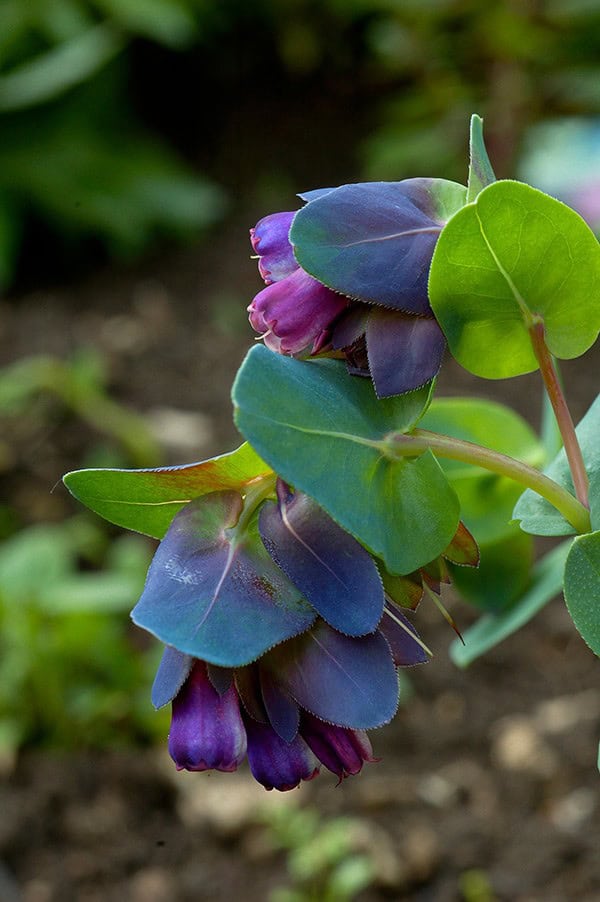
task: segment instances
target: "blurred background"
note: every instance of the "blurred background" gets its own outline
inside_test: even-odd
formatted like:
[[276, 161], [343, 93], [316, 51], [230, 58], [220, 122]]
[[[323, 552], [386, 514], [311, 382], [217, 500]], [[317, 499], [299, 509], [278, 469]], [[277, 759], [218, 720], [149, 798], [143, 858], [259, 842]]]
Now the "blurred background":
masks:
[[[419, 610], [419, 628], [438, 656], [405, 681], [405, 704], [394, 724], [372, 737], [383, 761], [338, 788], [326, 777], [279, 798], [265, 793], [242, 774], [176, 775], [164, 752], [169, 713], [152, 711], [148, 694], [160, 651], [127, 620], [153, 551], [152, 542], [119, 532], [76, 506], [58, 481], [65, 471], [84, 466], [148, 466], [189, 462], [231, 449], [240, 441], [231, 422], [229, 387], [252, 337], [244, 309], [260, 286], [248, 241], [248, 228], [267, 212], [296, 208], [298, 191], [352, 181], [430, 175], [466, 181], [469, 116], [483, 115], [489, 152], [498, 177], [520, 177], [574, 205], [595, 229], [600, 228], [600, 4], [595, 0], [229, 0], [0, 0], [0, 788], [0, 902], [79, 902], [243, 899], [276, 902], [399, 899], [432, 900], [595, 900], [600, 897], [599, 814], [595, 760], [600, 702], [596, 660], [575, 635], [558, 599], [538, 620], [464, 673], [451, 666], [446, 651], [452, 636], [434, 611]], [[492, 394], [537, 421], [539, 399], [536, 379], [480, 384], [448, 363], [441, 378], [443, 393]], [[564, 371], [576, 420], [597, 394], [598, 352], [594, 350]], [[452, 606], [461, 627], [473, 620], [473, 612], [457, 603]]]

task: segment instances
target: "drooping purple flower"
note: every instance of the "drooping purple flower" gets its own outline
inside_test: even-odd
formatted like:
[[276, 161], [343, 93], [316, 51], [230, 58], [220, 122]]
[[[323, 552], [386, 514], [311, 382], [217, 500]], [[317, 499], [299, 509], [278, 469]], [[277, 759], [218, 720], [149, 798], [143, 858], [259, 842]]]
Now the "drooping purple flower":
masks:
[[342, 781], [346, 776], [358, 774], [361, 770], [364, 762], [372, 762], [379, 760], [374, 757], [370, 739], [365, 731], [339, 727], [325, 722], [311, 715], [307, 712], [303, 712], [301, 722], [300, 731], [304, 740], [320, 761]]
[[255, 779], [268, 790], [276, 789], [286, 791], [296, 788], [302, 780], [311, 780], [319, 774], [319, 763], [302, 737], [298, 733], [289, 743], [282, 739], [269, 724], [262, 724], [246, 716], [246, 726], [248, 741], [248, 758], [251, 771]]
[[315, 353], [327, 338], [329, 328], [336, 318], [347, 306], [347, 300], [324, 286], [298, 267], [281, 281], [274, 281], [256, 295], [248, 309], [251, 325], [262, 337], [268, 348], [282, 354], [298, 354], [311, 346]]
[[[314, 627], [301, 637], [281, 644], [256, 662], [236, 669], [216, 667], [167, 647], [153, 687], [152, 699], [158, 707], [172, 701], [172, 722], [169, 738], [169, 751], [178, 769], [234, 771], [247, 754], [253, 777], [268, 789], [289, 790], [318, 775], [321, 763], [340, 778], [359, 773], [364, 762], [376, 761], [365, 730], [384, 724], [394, 715], [399, 700], [395, 656], [388, 639], [379, 631], [364, 637], [350, 637], [340, 634], [321, 620]], [[404, 663], [419, 663], [423, 658], [421, 647], [414, 639], [411, 652], [406, 644]]]
[[173, 700], [171, 726], [168, 743], [169, 752], [179, 770], [202, 771], [213, 769], [228, 772], [235, 771], [245, 756], [247, 747], [246, 734], [242, 721], [237, 694], [233, 686], [221, 695], [210, 681], [205, 662], [196, 660], [186, 681]]

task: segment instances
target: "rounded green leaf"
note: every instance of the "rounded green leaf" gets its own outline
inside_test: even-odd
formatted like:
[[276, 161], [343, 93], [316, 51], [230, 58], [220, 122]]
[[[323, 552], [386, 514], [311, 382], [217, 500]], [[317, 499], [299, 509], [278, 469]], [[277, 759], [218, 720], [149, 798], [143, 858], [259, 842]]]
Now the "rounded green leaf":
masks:
[[409, 573], [440, 555], [453, 539], [459, 521], [459, 503], [440, 466], [429, 451], [417, 458], [393, 458], [384, 453], [385, 438], [392, 432], [409, 432], [420, 418], [429, 399], [430, 387], [394, 398], [377, 400], [370, 381], [349, 376], [342, 361], [325, 360], [306, 362], [280, 356], [258, 345], [250, 351], [238, 374], [233, 390], [237, 426], [256, 450], [286, 481], [312, 497], [345, 529], [385, 562], [391, 573]]
[[538, 367], [527, 330], [537, 316], [543, 318], [548, 349], [558, 358], [568, 359], [580, 356], [594, 343], [600, 330], [600, 244], [582, 218], [567, 206], [527, 185], [511, 181], [498, 181], [484, 188], [473, 203], [467, 205], [448, 222], [438, 239], [431, 266], [429, 284], [430, 302], [454, 357], [469, 371], [486, 378], [505, 378], [533, 371]]
[[564, 578], [564, 592], [566, 604], [575, 625], [583, 638], [596, 655], [600, 655], [600, 531], [577, 537], [573, 542], [566, 562]]

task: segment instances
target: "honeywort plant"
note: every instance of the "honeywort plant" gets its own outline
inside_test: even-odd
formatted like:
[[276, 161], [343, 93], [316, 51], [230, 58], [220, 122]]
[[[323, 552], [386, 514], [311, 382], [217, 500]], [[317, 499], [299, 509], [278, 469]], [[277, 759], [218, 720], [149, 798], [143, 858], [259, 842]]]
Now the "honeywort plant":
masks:
[[[366, 731], [390, 721], [398, 705], [398, 668], [425, 662], [429, 652], [411, 619], [424, 595], [440, 602], [441, 585], [451, 582], [483, 615], [451, 652], [462, 666], [532, 618], [561, 588], [576, 628], [595, 653], [600, 653], [600, 399], [574, 429], [558, 373], [557, 360], [580, 357], [595, 341], [600, 329], [600, 246], [585, 222], [572, 209], [522, 182], [496, 181], [483, 143], [481, 118], [472, 117], [468, 186], [433, 178], [351, 185], [305, 192], [300, 210], [266, 216], [250, 233], [265, 286], [249, 306], [250, 321], [264, 342], [250, 350], [232, 386], [236, 425], [247, 441], [234, 452], [188, 466], [140, 470], [82, 470], [64, 477], [70, 492], [112, 523], [161, 539], [132, 619], [167, 646], [151, 694], [156, 707], [173, 702], [169, 748], [178, 768], [234, 770], [247, 754], [254, 777], [268, 788], [289, 789], [316, 775], [321, 764], [343, 778], [374, 758]], [[434, 397], [444, 346], [473, 375], [496, 380], [538, 370], [558, 429], [545, 428], [541, 439], [514, 411], [492, 401]], [[548, 555], [533, 564], [533, 535], [566, 537]]]

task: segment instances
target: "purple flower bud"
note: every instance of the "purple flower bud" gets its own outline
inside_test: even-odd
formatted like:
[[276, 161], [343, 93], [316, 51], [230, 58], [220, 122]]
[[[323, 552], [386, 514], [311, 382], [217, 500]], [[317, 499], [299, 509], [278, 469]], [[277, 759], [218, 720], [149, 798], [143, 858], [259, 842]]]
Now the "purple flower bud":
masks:
[[237, 694], [233, 685], [221, 696], [209, 680], [205, 661], [196, 661], [191, 673], [172, 703], [172, 719], [168, 745], [170, 754], [179, 770], [200, 771], [215, 769], [228, 772], [235, 771], [246, 754], [246, 735], [240, 712]]
[[245, 717], [248, 741], [248, 758], [252, 775], [268, 790], [275, 789], [285, 791], [296, 788], [302, 780], [311, 780], [319, 774], [319, 765], [311, 750], [298, 734], [291, 742], [287, 742], [277, 735], [271, 726], [257, 722], [249, 717]]
[[320, 761], [331, 771], [336, 774], [341, 782], [346, 776], [358, 774], [361, 770], [364, 762], [373, 762], [377, 760], [373, 755], [371, 743], [366, 732], [337, 726], [324, 722], [303, 710], [300, 731], [301, 735]]
[[258, 293], [248, 308], [251, 326], [261, 334], [267, 347], [283, 354], [298, 354], [312, 344], [318, 348], [323, 342], [323, 336], [347, 305], [347, 299], [325, 287], [302, 270], [298, 269], [283, 280], [273, 283]]
[[271, 214], [261, 219], [254, 228], [250, 230], [250, 239], [254, 250], [259, 256], [259, 272], [267, 285], [281, 280], [292, 274], [298, 268], [288, 236], [295, 211]]

